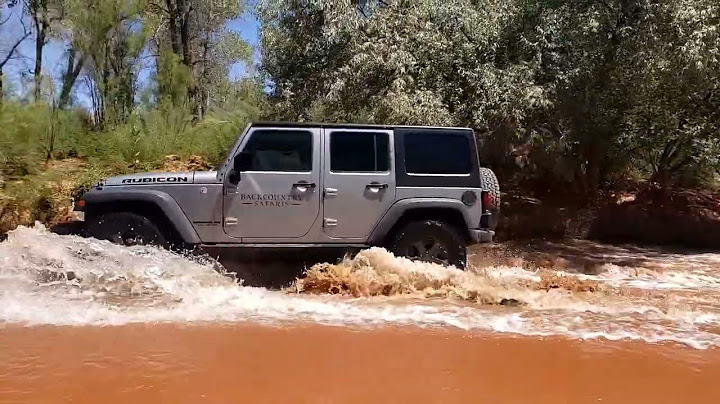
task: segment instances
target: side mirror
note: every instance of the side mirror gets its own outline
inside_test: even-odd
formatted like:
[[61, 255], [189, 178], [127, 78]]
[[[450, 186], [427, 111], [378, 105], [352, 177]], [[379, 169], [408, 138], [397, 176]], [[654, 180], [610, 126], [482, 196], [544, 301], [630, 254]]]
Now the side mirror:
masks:
[[237, 154], [233, 159], [233, 164], [231, 168], [228, 173], [227, 178], [228, 182], [233, 185], [238, 185], [241, 179], [240, 170], [240, 166], [242, 154]]
[[241, 179], [241, 176], [239, 172], [232, 168], [228, 174], [228, 175], [227, 179], [230, 184], [234, 185], [238, 185]]

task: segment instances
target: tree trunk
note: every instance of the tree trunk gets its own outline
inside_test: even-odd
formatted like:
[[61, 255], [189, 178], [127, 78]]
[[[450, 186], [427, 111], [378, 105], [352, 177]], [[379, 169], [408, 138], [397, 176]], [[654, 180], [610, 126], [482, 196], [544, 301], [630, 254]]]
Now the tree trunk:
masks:
[[578, 193], [586, 197], [590, 197], [596, 195], [601, 183], [604, 179], [603, 177], [604, 157], [607, 150], [606, 143], [596, 141], [587, 143], [579, 152], [579, 156], [585, 164], [576, 170], [575, 177], [575, 188]]
[[47, 23], [44, 18], [38, 18], [36, 9], [33, 19], [35, 23], [37, 33], [36, 42], [36, 51], [34, 75], [34, 81], [35, 85], [34, 92], [34, 98], [36, 102], [40, 101], [42, 94], [42, 69], [43, 61], [42, 61], [44, 46], [46, 42], [47, 31], [46, 33]]
[[57, 132], [56, 121], [57, 123], [57, 109], [53, 107], [52, 111], [49, 131], [50, 131], [48, 139], [46, 158], [46, 163], [53, 158], [54, 146], [56, 138]]
[[63, 77], [63, 83], [61, 92], [58, 103], [58, 108], [63, 109], [68, 105], [73, 87], [84, 65], [84, 56], [82, 56], [76, 61], [75, 57], [76, 53], [75, 49], [70, 49], [68, 59], [67, 69]]
[[194, 64], [194, 60], [190, 34], [190, 24], [191, 6], [189, 0], [177, 0], [178, 10], [180, 21], [180, 36], [182, 47], [183, 64], [189, 69], [188, 95], [195, 115], [195, 120], [202, 119], [201, 101], [198, 92], [196, 73]]
[[[102, 123], [102, 128], [109, 119], [110, 124], [115, 123], [116, 113], [114, 109], [113, 100], [110, 93], [111, 89], [110, 84], [110, 72], [108, 64], [107, 57], [103, 60], [102, 81], [100, 95]], [[111, 116], [108, 116], [108, 112], [110, 112]]]
[[587, 178], [585, 193], [585, 195], [589, 196], [593, 195], [598, 191], [600, 183], [601, 163], [601, 158], [598, 153], [594, 152], [591, 157], [588, 161], [587, 170], [586, 174]]
[[197, 77], [202, 78], [198, 90], [199, 97], [198, 104], [198, 118], [203, 119], [209, 108], [209, 97], [207, 86], [208, 81], [206, 76], [207, 72], [207, 68], [206, 61], [209, 60], [209, 56], [211, 44], [207, 34], [203, 36], [202, 49], [203, 53], [202, 58], [202, 63], [198, 67]]
[[0, 106], [2, 106], [4, 95], [3, 81], [4, 79], [3, 66], [0, 66]]
[[190, 40], [189, 28], [190, 18], [190, 3], [186, 0], [177, 0], [180, 19], [180, 37], [182, 45], [182, 50], [183, 62], [188, 68], [192, 69], [193, 64]]
[[174, 4], [173, 0], [166, 0], [167, 11], [168, 11], [169, 28], [173, 53], [180, 56], [182, 51], [179, 31], [178, 26], [178, 22], [179, 12], [178, 7]]

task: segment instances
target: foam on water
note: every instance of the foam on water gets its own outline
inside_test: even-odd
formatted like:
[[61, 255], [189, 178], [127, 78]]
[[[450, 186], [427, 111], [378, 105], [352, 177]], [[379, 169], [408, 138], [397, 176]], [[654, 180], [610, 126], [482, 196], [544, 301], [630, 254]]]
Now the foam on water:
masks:
[[39, 224], [32, 228], [21, 227], [10, 234], [8, 240], [0, 244], [0, 322], [33, 325], [119, 325], [131, 323], [173, 322], [283, 322], [306, 321], [337, 325], [349, 324], [371, 326], [394, 324], [434, 327], [439, 326], [543, 336], [560, 335], [578, 338], [634, 339], [652, 342], [675, 341], [699, 348], [720, 345], [720, 308], [716, 306], [720, 292], [720, 274], [714, 274], [712, 264], [699, 271], [673, 269], [666, 272], [641, 271], [609, 266], [605, 272], [592, 276], [559, 271], [532, 271], [517, 267], [496, 266], [470, 272], [397, 258], [383, 249], [371, 249], [337, 265], [324, 264], [313, 267], [307, 277], [288, 290], [277, 291], [241, 286], [233, 277], [225, 275], [221, 266], [211, 260], [185, 257], [159, 249], [144, 247], [123, 247], [92, 239], [52, 234]]

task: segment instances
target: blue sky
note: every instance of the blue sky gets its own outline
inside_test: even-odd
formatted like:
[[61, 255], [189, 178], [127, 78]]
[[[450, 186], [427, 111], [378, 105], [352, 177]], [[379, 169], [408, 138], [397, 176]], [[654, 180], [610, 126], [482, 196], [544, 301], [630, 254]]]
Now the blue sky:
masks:
[[[227, 27], [231, 30], [237, 32], [254, 47], [254, 55], [253, 59], [255, 63], [259, 63], [259, 22], [252, 13], [248, 12], [241, 18], [234, 20], [228, 22]], [[232, 79], [242, 77], [245, 71], [245, 66], [242, 62], [237, 64], [231, 69], [230, 76]]]
[[[5, 78], [15, 90], [26, 94], [31, 89], [27, 86], [32, 85], [31, 72], [34, 66], [35, 54], [35, 45], [31, 35], [19, 48], [19, 57], [9, 62], [4, 69]], [[66, 65], [66, 57], [67, 45], [60, 40], [51, 40], [45, 47], [43, 53], [43, 65], [44, 75], [54, 78], [57, 83], [61, 77]], [[10, 20], [0, 27], [0, 58], [4, 58], [9, 47], [14, 43], [16, 39], [22, 36], [23, 29], [19, 19], [21, 8], [17, 7], [9, 9], [5, 5], [0, 10], [0, 22], [10, 15]], [[227, 28], [238, 33], [255, 48], [253, 60], [257, 63], [259, 59], [258, 40], [259, 23], [252, 13], [247, 12], [241, 18], [227, 22]], [[246, 71], [245, 63], [239, 62], [230, 69], [229, 74], [231, 79], [242, 78]], [[150, 72], [146, 70], [140, 74], [140, 80], [148, 76]], [[83, 99], [81, 88], [76, 88], [78, 98]], [[75, 87], [80, 87], [79, 82]]]

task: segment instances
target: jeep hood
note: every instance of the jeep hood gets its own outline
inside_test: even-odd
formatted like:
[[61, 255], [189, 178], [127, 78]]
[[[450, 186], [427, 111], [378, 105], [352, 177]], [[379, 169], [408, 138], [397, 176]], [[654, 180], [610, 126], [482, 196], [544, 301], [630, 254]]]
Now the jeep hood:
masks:
[[130, 186], [174, 184], [206, 184], [217, 183], [217, 172], [212, 171], [210, 172], [187, 172], [173, 173], [169, 172], [161, 173], [144, 173], [112, 177], [104, 181], [104, 186]]

